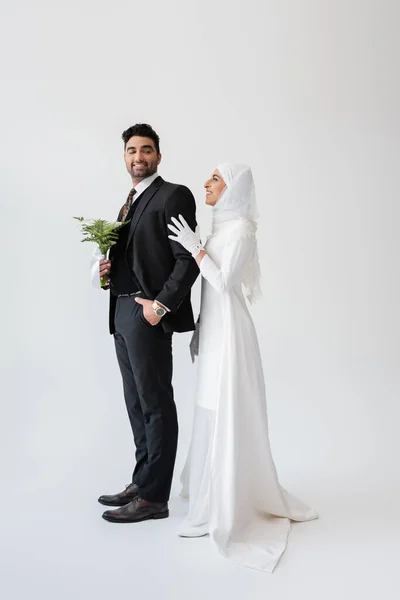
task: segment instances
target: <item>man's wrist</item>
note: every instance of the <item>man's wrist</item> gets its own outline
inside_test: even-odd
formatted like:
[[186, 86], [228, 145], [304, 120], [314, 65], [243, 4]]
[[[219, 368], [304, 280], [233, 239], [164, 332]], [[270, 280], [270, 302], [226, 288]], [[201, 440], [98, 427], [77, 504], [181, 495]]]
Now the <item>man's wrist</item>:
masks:
[[167, 312], [167, 308], [157, 301], [155, 300], [152, 305], [154, 311], [157, 317], [161, 318], [164, 317]]
[[157, 299], [154, 299], [153, 302], [155, 302], [166, 310], [168, 313], [171, 312], [170, 308], [167, 306], [162, 302]]

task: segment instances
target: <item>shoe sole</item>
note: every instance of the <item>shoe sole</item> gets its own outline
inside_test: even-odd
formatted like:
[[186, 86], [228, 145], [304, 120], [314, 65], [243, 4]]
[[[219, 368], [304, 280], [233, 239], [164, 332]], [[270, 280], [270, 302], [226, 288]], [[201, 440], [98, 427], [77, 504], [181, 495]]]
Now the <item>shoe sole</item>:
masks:
[[152, 515], [148, 515], [142, 518], [133, 520], [116, 520], [108, 518], [103, 515], [102, 516], [103, 519], [109, 522], [116, 523], [132, 523], [141, 522], [147, 520], [154, 520], [168, 518], [169, 516], [169, 510], [160, 513], [156, 513]]

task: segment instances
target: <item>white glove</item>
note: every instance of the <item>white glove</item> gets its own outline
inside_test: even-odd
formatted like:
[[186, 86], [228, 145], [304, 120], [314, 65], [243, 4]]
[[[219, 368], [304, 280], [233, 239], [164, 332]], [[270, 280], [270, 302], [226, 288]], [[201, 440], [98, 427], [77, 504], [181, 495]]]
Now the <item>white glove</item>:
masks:
[[173, 240], [181, 244], [185, 249], [189, 251], [194, 259], [203, 249], [202, 244], [201, 244], [199, 227], [197, 225], [195, 232], [193, 232], [181, 214], [179, 217], [179, 222], [174, 216], [171, 220], [174, 225], [168, 224], [168, 227], [176, 236], [168, 235], [169, 239]]
[[189, 345], [191, 358], [193, 364], [195, 361], [195, 357], [198, 356], [199, 352], [199, 346], [200, 328], [200, 324], [196, 323], [195, 327], [196, 327], [195, 331], [194, 331]]

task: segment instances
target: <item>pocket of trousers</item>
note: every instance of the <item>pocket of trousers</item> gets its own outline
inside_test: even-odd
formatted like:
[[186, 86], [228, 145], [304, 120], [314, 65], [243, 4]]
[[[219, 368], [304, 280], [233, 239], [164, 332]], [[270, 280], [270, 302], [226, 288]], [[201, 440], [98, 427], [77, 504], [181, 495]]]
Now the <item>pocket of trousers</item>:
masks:
[[154, 326], [150, 323], [148, 322], [143, 313], [143, 309], [141, 308], [139, 311], [139, 320], [146, 326], [152, 329], [153, 329], [157, 326]]

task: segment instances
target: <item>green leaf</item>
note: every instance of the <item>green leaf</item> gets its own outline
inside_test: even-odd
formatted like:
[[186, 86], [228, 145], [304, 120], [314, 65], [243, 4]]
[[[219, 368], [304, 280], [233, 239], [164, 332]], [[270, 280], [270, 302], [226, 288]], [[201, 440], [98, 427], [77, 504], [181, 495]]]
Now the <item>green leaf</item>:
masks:
[[[102, 254], [106, 254], [109, 249], [118, 242], [119, 231], [123, 226], [127, 225], [130, 221], [118, 222], [116, 223], [107, 221], [102, 219], [98, 219], [82, 223], [81, 230], [84, 235], [82, 242], [92, 242], [98, 245]], [[72, 217], [81, 222], [85, 220], [84, 217]]]

